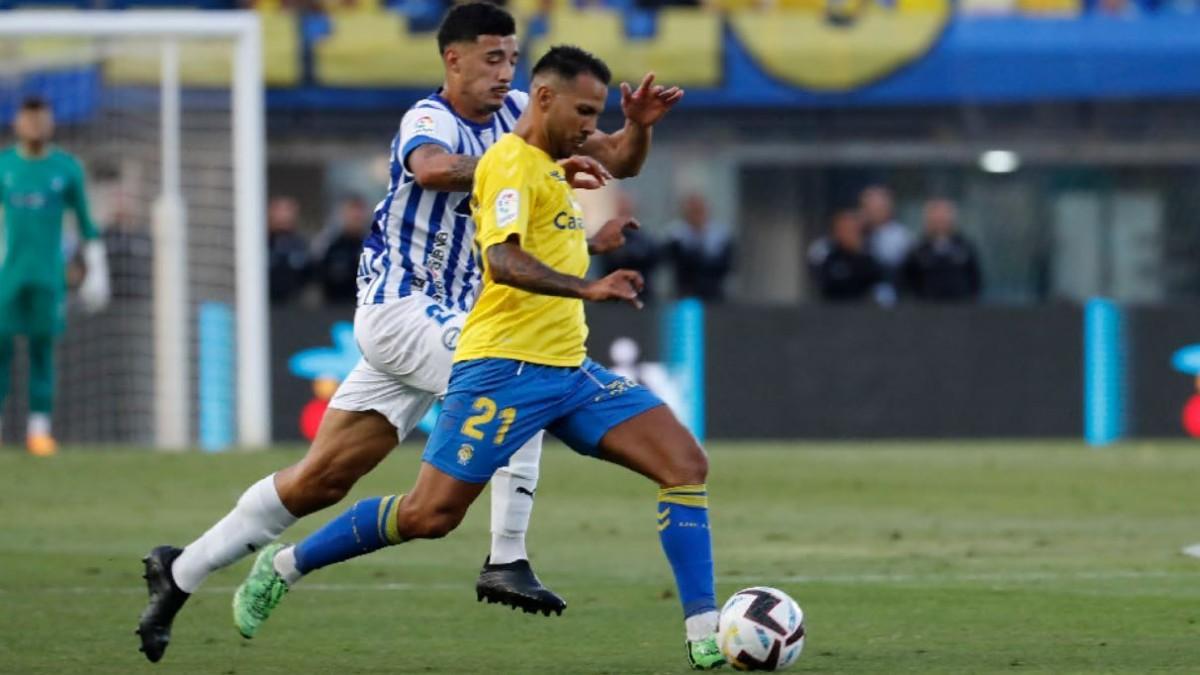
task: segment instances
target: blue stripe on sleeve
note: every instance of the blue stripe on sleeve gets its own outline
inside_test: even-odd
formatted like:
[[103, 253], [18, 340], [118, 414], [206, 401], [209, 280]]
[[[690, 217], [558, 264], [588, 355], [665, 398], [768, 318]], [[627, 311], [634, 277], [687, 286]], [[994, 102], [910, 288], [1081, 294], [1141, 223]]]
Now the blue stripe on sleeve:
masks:
[[405, 167], [408, 168], [407, 159], [410, 153], [417, 148], [423, 145], [431, 144], [439, 146], [448, 152], [452, 152], [450, 146], [442, 140], [430, 136], [422, 135], [418, 135], [408, 140], [405, 144], [400, 155]]

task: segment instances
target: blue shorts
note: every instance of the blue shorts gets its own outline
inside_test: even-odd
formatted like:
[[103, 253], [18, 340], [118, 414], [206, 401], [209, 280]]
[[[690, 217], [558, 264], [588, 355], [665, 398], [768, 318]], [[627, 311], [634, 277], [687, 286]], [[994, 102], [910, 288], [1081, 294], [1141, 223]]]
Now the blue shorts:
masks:
[[609, 430], [623, 422], [664, 403], [644, 386], [611, 372], [588, 359], [578, 367], [555, 367], [497, 358], [459, 362], [453, 367], [448, 390], [437, 424], [428, 441], [422, 459], [442, 471], [460, 480], [473, 483], [486, 483], [497, 469], [507, 465], [512, 455], [539, 431], [546, 429], [580, 454], [597, 455], [602, 438]]

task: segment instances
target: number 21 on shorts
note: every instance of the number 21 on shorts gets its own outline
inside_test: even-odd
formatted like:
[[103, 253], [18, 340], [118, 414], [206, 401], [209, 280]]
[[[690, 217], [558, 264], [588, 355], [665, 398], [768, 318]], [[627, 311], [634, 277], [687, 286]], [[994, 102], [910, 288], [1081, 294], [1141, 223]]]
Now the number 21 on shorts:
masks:
[[473, 414], [464, 422], [460, 430], [463, 435], [476, 440], [481, 440], [485, 439], [485, 432], [478, 427], [491, 423], [497, 416], [497, 412], [501, 422], [493, 440], [493, 444], [498, 445], [503, 443], [507, 434], [517, 415], [516, 408], [509, 407], [498, 411], [496, 402], [487, 397], [478, 397], [472, 407]]

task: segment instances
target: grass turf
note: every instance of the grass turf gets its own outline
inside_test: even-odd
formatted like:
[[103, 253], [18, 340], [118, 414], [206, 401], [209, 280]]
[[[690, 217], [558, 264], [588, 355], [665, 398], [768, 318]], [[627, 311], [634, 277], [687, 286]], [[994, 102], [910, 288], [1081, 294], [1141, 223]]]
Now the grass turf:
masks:
[[[1200, 452], [1191, 444], [1144, 444], [1094, 452], [1070, 443], [940, 443], [932, 444], [720, 444], [713, 446], [710, 484], [720, 595], [757, 583], [780, 586], [807, 610], [807, 650], [793, 671], [820, 673], [1200, 673], [1200, 562], [1180, 555], [1180, 547], [1200, 538], [1195, 478], [1200, 470]], [[133, 629], [144, 600], [139, 557], [158, 542], [185, 543], [222, 515], [253, 480], [299, 457], [298, 450], [216, 456], [68, 450], [53, 460], [36, 460], [11, 451], [0, 454], [0, 668], [5, 673], [582, 673], [685, 673], [678, 602], [654, 530], [654, 489], [638, 477], [549, 446], [529, 544], [540, 576], [571, 603], [563, 618], [535, 617], [476, 603], [472, 584], [488, 545], [486, 498], [448, 540], [406, 545], [319, 572], [295, 589], [254, 642], [237, 637], [230, 620], [230, 593], [249, 566], [247, 560], [214, 576], [181, 613], [165, 661], [151, 666], [137, 652]], [[404, 491], [416, 471], [416, 448], [406, 446], [357, 487], [354, 497]], [[287, 535], [292, 541], [333, 515], [336, 509], [303, 522]]]

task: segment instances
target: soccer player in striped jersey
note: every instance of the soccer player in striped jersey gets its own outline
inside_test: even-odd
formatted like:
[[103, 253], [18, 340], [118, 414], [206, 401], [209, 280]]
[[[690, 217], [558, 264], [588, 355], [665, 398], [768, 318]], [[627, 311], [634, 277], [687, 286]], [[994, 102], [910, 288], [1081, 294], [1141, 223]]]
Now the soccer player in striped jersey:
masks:
[[[337, 503], [412, 430], [438, 396], [446, 391], [454, 348], [480, 285], [480, 269], [471, 247], [475, 228], [469, 206], [475, 166], [486, 149], [515, 127], [529, 96], [511, 88], [519, 53], [513, 17], [494, 5], [474, 2], [451, 9], [437, 34], [446, 76], [444, 88], [409, 109], [391, 146], [391, 186], [379, 206], [361, 257], [355, 335], [364, 357], [333, 397], [310, 450], [301, 461], [251, 485], [231, 512], [185, 549], [158, 546], [144, 559], [150, 599], [139, 621], [140, 648], [152, 662], [160, 659], [169, 641], [172, 620], [192, 592], [211, 573], [271, 543], [299, 518]], [[538, 477], [542, 435], [536, 434], [495, 474], [492, 495], [492, 548], [477, 583], [477, 597], [533, 611], [562, 612], [566, 602], [540, 584], [529, 565], [524, 543]], [[650, 75], [635, 89], [621, 85], [625, 127], [612, 134], [596, 133], [578, 155], [560, 162], [564, 177], [577, 188], [597, 187], [610, 178], [636, 175], [649, 151], [651, 128], [682, 96], [682, 90], [654, 85]], [[291, 573], [292, 549], [274, 545], [263, 548], [255, 567], [265, 577], [269, 572]], [[620, 247], [627, 222], [611, 221], [589, 241], [593, 254]], [[258, 627], [253, 607], [237, 611], [244, 635], [251, 636]]]

